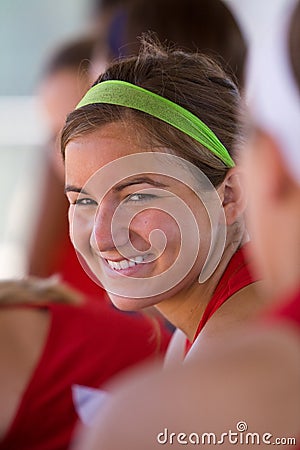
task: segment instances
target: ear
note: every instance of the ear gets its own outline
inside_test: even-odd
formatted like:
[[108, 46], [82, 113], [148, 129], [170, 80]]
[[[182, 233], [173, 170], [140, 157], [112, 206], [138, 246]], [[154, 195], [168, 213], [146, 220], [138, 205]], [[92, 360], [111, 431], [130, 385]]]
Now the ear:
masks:
[[229, 170], [222, 184], [218, 190], [223, 206], [227, 225], [233, 224], [237, 219], [237, 218], [243, 214], [246, 208], [246, 198], [244, 186], [244, 183], [242, 183], [242, 171], [236, 167]]

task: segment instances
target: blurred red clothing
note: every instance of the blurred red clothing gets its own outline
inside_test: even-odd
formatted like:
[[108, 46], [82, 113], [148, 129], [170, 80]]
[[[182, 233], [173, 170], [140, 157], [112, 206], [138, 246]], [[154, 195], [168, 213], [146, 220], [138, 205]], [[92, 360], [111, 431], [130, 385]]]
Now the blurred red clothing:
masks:
[[258, 280], [253, 275], [250, 268], [251, 263], [248, 256], [247, 256], [250, 243], [246, 243], [233, 255], [226, 268], [214, 292], [212, 297], [207, 306], [199, 323], [193, 342], [187, 340], [186, 345], [186, 353], [189, 351], [198, 336], [212, 315], [234, 294], [245, 287], [253, 283]]
[[59, 274], [63, 282], [65, 282], [74, 288], [78, 290], [87, 296], [96, 298], [99, 300], [107, 299], [107, 295], [104, 289], [101, 287], [86, 274], [89, 273], [93, 276], [84, 261], [76, 252], [68, 235], [66, 236], [63, 244], [56, 251], [54, 262], [51, 272]]
[[146, 316], [139, 313], [128, 314], [117, 311], [114, 307], [103, 302], [89, 300], [80, 306], [54, 303], [43, 305], [13, 305], [13, 307], [46, 308], [51, 316], [51, 324], [42, 353], [20, 401], [19, 407], [11, 426], [0, 446], [1, 450], [67, 450], [78, 418], [72, 399], [72, 386], [77, 384], [90, 387], [99, 388], [113, 376], [128, 367], [151, 357], [162, 355], [165, 351], [170, 338], [169, 334], [156, 318]]

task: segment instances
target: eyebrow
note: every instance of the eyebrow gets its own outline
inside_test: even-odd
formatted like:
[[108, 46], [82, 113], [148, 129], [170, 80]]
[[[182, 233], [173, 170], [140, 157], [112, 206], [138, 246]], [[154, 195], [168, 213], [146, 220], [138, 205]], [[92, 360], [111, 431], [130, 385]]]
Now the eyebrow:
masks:
[[125, 182], [121, 183], [120, 183], [116, 186], [113, 189], [118, 192], [124, 189], [129, 186], [133, 185], [146, 183], [156, 187], [163, 188], [167, 187], [167, 185], [160, 182], [154, 180], [148, 177], [139, 177], [137, 178], [131, 179]]
[[[148, 177], [140, 177], [132, 179], [131, 179], [123, 183], [120, 183], [112, 189], [116, 190], [115, 191], [119, 192], [129, 186], [144, 183], [149, 184], [156, 187], [163, 188], [167, 187], [167, 185], [160, 182], [158, 182]], [[81, 193], [87, 195], [89, 193], [82, 188], [74, 185], [66, 185], [65, 189], [64, 190], [65, 193], [70, 192], [74, 192]]]
[[73, 185], [67, 185], [64, 190], [65, 193], [70, 192], [76, 192], [81, 193], [87, 195], [89, 194], [83, 189], [79, 187], [77, 187]]

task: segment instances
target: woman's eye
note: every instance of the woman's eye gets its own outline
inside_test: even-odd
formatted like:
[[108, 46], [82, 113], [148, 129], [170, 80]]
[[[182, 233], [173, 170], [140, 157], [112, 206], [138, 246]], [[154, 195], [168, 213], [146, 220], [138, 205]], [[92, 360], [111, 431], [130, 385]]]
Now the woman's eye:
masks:
[[148, 194], [137, 193], [129, 195], [126, 199], [126, 202], [136, 202], [149, 201], [154, 199], [158, 197], [157, 196], [152, 194]]
[[97, 202], [94, 200], [90, 198], [78, 198], [72, 203], [73, 205], [88, 206], [92, 206], [97, 205]]

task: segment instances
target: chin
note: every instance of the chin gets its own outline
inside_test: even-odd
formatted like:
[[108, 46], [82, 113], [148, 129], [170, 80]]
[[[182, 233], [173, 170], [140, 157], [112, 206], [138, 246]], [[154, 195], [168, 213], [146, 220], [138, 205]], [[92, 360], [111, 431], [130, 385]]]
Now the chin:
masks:
[[133, 298], [118, 296], [114, 294], [108, 293], [108, 295], [111, 301], [115, 307], [122, 311], [138, 311], [148, 307], [155, 306], [158, 302], [158, 301], [155, 297], [141, 298]]

